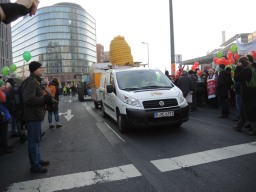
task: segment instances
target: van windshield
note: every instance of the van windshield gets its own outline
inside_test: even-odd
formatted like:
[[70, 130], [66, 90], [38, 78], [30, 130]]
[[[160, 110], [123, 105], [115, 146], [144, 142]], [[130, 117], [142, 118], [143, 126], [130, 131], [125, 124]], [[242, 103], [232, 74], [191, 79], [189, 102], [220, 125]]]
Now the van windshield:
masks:
[[147, 89], [156, 88], [172, 88], [173, 86], [170, 79], [160, 71], [158, 70], [140, 70], [136, 71], [118, 72], [117, 75], [116, 73], [118, 85], [120, 89], [125, 90]]

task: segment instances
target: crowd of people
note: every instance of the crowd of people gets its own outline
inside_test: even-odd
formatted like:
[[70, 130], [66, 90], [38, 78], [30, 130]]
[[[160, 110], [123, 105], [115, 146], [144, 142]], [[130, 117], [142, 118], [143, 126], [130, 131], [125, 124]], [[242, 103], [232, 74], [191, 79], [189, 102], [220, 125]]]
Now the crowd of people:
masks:
[[[247, 134], [250, 135], [256, 135], [256, 89], [248, 84], [251, 82], [256, 84], [256, 80], [253, 76], [253, 71], [256, 70], [256, 64], [253, 59], [252, 55], [247, 55], [240, 58], [237, 65], [234, 68], [234, 74], [231, 74], [232, 69], [223, 64], [219, 64], [218, 71], [214, 69], [205, 70], [201, 76], [198, 75], [197, 71], [189, 70], [191, 71], [181, 70], [181, 76], [178, 75], [174, 76], [169, 76], [169, 72], [166, 70], [166, 75], [180, 88], [189, 104], [191, 113], [204, 106], [208, 106], [212, 108], [220, 109], [223, 111], [217, 118], [228, 118], [230, 113], [230, 108], [235, 107], [237, 108], [237, 115], [233, 120], [238, 122], [234, 127], [235, 131], [240, 131], [243, 127], [251, 129]], [[247, 120], [251, 124], [245, 125], [245, 124]]]
[[74, 97], [76, 95], [77, 89], [77, 85], [76, 85], [72, 83], [70, 85], [68, 84], [65, 86], [64, 86], [62, 91], [64, 96], [69, 96]]

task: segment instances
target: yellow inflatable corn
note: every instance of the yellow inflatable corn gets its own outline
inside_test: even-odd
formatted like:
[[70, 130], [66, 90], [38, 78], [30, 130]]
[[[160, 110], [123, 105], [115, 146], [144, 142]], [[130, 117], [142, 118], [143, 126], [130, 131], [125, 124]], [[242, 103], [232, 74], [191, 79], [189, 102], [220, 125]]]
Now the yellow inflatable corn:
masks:
[[134, 64], [132, 55], [131, 54], [131, 49], [125, 40], [125, 38], [120, 36], [115, 37], [111, 42], [110, 47], [110, 53], [111, 61], [112, 65], [116, 65], [114, 64], [121, 65], [125, 65], [127, 64], [125, 63]]

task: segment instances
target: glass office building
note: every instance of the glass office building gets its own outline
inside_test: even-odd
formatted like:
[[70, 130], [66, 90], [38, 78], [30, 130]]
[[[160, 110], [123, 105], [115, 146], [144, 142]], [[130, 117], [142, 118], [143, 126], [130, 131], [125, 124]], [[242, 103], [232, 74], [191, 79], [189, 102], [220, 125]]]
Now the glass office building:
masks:
[[50, 81], [54, 77], [59, 77], [62, 84], [74, 82], [74, 74], [89, 73], [89, 68], [92, 63], [97, 61], [96, 46], [96, 28], [95, 19], [91, 16], [79, 5], [72, 3], [59, 3], [52, 6], [42, 8], [37, 11], [36, 15], [32, 17], [26, 16], [12, 28], [13, 61], [18, 67], [17, 71], [21, 77], [29, 69], [28, 65], [23, 58], [23, 52], [28, 51], [32, 54], [32, 59], [28, 62], [37, 61], [43, 64], [45, 71], [44, 77], [48, 77]]

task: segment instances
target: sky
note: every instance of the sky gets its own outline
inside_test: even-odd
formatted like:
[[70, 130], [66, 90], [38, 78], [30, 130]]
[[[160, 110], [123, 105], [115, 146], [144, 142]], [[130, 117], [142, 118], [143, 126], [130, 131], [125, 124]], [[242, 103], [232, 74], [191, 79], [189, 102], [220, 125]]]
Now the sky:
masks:
[[[96, 19], [96, 27], [97, 43], [103, 45], [105, 51], [109, 51], [109, 47], [112, 40], [119, 35], [124, 37], [131, 48], [134, 61], [138, 61], [144, 63], [148, 63], [148, 56], [147, 45], [140, 43], [145, 41], [149, 46], [149, 66], [163, 71], [166, 69], [170, 71], [171, 67], [170, 40], [170, 27], [169, 4], [169, 0], [79, 0], [70, 1], [66, 0], [41, 0], [39, 7], [40, 8], [62, 2], [69, 2], [76, 3], [82, 6], [90, 15]], [[173, 0], [174, 39], [175, 45], [175, 54], [182, 54], [182, 59], [186, 60], [198, 57], [205, 56], [207, 52], [219, 47], [222, 43], [222, 31], [226, 32], [226, 40], [232, 37], [236, 34], [243, 33], [252, 33], [256, 31], [256, 25], [254, 24], [256, 1], [250, 0], [216, 0], [212, 1], [206, 0]]]

